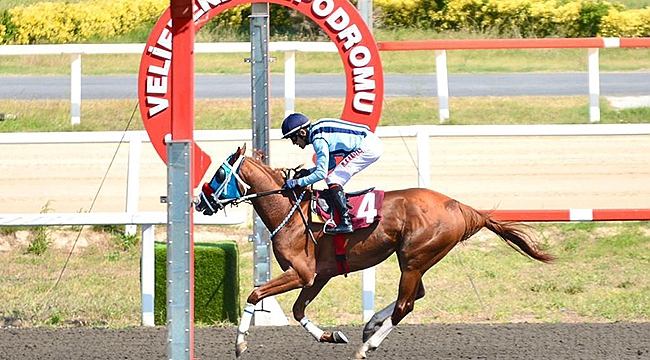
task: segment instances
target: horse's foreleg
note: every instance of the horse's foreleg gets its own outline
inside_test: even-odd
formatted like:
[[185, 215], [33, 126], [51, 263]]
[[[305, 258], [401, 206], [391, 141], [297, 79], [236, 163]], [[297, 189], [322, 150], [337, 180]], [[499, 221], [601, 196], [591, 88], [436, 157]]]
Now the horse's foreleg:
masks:
[[366, 340], [359, 347], [356, 354], [356, 359], [363, 359], [367, 358], [367, 352], [376, 349], [383, 341], [393, 329], [412, 309], [417, 296], [424, 288], [421, 282], [421, 274], [416, 271], [410, 271], [402, 274], [399, 287], [398, 297], [395, 303], [387, 307], [393, 309], [391, 317], [384, 320], [380, 327]]
[[324, 286], [328, 283], [329, 279], [316, 279], [311, 287], [303, 288], [300, 293], [293, 306], [293, 314], [295, 319], [319, 342], [339, 343], [347, 343], [348, 341], [347, 337], [340, 331], [330, 332], [325, 332], [309, 320], [305, 315], [305, 309], [320, 292]]
[[293, 268], [289, 268], [282, 274], [263, 285], [252, 291], [248, 298], [243, 314], [238, 327], [238, 331], [236, 341], [236, 356], [239, 357], [247, 348], [247, 342], [245, 338], [248, 333], [254, 313], [255, 305], [264, 298], [270, 296], [283, 293], [287, 291], [301, 287], [303, 283], [301, 279]]

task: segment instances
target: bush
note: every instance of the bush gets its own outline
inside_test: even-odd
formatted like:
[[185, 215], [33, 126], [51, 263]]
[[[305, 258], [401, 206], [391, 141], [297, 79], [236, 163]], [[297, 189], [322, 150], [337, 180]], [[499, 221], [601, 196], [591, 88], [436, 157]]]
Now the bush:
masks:
[[[196, 244], [194, 249], [195, 253], [194, 314], [195, 323], [201, 323], [210, 325], [223, 322], [238, 323], [240, 315], [238, 257], [238, 250], [235, 242], [221, 242], [210, 244]], [[155, 298], [154, 313], [156, 325], [166, 325], [166, 270], [167, 246], [158, 244], [155, 249]]]
[[599, 35], [606, 37], [614, 37], [618, 36], [623, 37], [646, 37], [650, 36], [650, 8], [646, 7], [645, 9], [640, 9], [625, 11], [620, 11], [616, 9], [610, 11], [607, 15], [602, 18], [602, 21]]
[[[12, 44], [61, 43], [83, 42], [95, 38], [105, 39], [132, 31], [140, 26], [154, 23], [169, 5], [169, 0], [142, 0], [138, 1], [118, 0], [109, 2], [96, 0], [77, 3], [58, 3], [46, 2], [38, 3], [28, 6], [21, 6], [8, 10], [12, 31], [5, 31], [3, 43]], [[4, 26], [8, 28], [9, 21]]]
[[[374, 0], [374, 17], [377, 28], [391, 29], [408, 28], [433, 29], [444, 31], [469, 31], [483, 34], [487, 33], [505, 37], [592, 37], [596, 36], [625, 37], [650, 36], [650, 8], [626, 11], [622, 5], [600, 0]], [[94, 40], [99, 42], [140, 29], [149, 29], [169, 6], [169, 0], [143, 0], [139, 1], [119, 0], [109, 2], [97, 0], [91, 0], [77, 3], [51, 2], [36, 3], [30, 6], [20, 6], [0, 13], [0, 44], [70, 43]], [[326, 38], [325, 32], [306, 16], [288, 7], [270, 4], [271, 15], [270, 32], [274, 39], [313, 40]], [[211, 40], [247, 38], [250, 25], [251, 4], [245, 4], [226, 10], [204, 26], [201, 37]]]

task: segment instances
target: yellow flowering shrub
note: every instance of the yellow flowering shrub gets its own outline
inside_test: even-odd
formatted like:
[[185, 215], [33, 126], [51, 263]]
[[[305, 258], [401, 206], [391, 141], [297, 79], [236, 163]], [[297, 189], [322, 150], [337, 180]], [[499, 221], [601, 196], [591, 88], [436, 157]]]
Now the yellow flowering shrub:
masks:
[[22, 44], [45, 43], [61, 43], [78, 42], [94, 38], [108, 38], [120, 34], [126, 33], [143, 24], [155, 22], [158, 18], [169, 5], [169, 0], [117, 0], [108, 2], [96, 0], [76, 3], [56, 3], [46, 2], [38, 3], [28, 6], [20, 6], [9, 10], [14, 28], [12, 38], [6, 39], [6, 43]]
[[489, 31], [509, 35], [542, 37], [549, 36], [583, 37], [596, 35], [603, 17], [616, 7], [607, 1], [599, 0], [576, 0], [567, 2], [554, 0], [450, 0], [438, 18], [442, 19], [440, 29], [462, 29], [482, 32]]
[[603, 17], [599, 35], [605, 37], [650, 37], [650, 8], [646, 8], [644, 9], [637, 9], [625, 11], [612, 10], [607, 16]]
[[[464, 30], [495, 33], [500, 35], [524, 37], [587, 37], [591, 36], [628, 37], [650, 36], [650, 9], [625, 10], [623, 6], [602, 0], [374, 0], [374, 17], [378, 28], [404, 28], [413, 27], [446, 30]], [[0, 44], [66, 43], [86, 41], [90, 39], [105, 39], [129, 32], [140, 27], [153, 24], [169, 6], [169, 0], [90, 0], [76, 3], [56, 2], [42, 2], [27, 6], [19, 6], [0, 13]], [[272, 28], [285, 30], [286, 34], [300, 34], [315, 31], [312, 23], [291, 9], [277, 5], [272, 5]], [[250, 13], [250, 3], [225, 11], [206, 25], [206, 31], [217, 31], [221, 29], [241, 29], [246, 27], [247, 17]]]

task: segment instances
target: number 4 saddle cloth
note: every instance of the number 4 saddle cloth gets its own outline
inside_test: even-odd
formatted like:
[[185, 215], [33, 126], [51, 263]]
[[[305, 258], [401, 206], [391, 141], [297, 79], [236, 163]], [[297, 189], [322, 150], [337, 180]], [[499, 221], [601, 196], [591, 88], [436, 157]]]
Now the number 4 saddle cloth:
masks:
[[[355, 192], [345, 193], [350, 211], [352, 225], [354, 230], [365, 228], [371, 225], [375, 222], [381, 220], [382, 216], [381, 210], [384, 198], [384, 191], [371, 188]], [[333, 210], [329, 200], [330, 192], [328, 188], [324, 190], [317, 190], [312, 198], [311, 207], [312, 211], [316, 214], [325, 225], [333, 224], [332, 214]]]

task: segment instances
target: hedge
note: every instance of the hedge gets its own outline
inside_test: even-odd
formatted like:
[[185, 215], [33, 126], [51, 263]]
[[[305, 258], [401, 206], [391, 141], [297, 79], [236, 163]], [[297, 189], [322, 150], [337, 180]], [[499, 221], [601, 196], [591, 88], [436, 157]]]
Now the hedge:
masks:
[[[626, 10], [622, 4], [599, 0], [575, 0], [571, 1], [553, 0], [373, 0], [375, 28], [418, 28], [445, 31], [467, 31], [492, 34], [509, 37], [592, 37], [597, 36], [620, 37], [637, 37], [650, 36], [650, 6], [644, 9]], [[29, 6], [19, 6], [0, 13], [0, 44], [73, 43], [106, 39], [122, 34], [127, 34], [135, 29], [151, 27], [169, 5], [169, 0], [120, 0], [110, 1], [90, 0], [78, 3], [52, 2], [37, 3]], [[311, 37], [323, 34], [314, 23], [301, 14], [287, 7], [271, 4], [271, 33], [289, 38]], [[206, 31], [225, 31], [244, 32], [249, 28], [250, 4], [236, 7], [228, 10], [205, 25]]]
[[[237, 324], [241, 314], [239, 295], [238, 249], [235, 242], [225, 241], [216, 243], [197, 243], [194, 248], [195, 256], [194, 272], [195, 277], [194, 302], [194, 317], [195, 323], [201, 323], [209, 325], [227, 322]], [[166, 270], [167, 248], [166, 244], [157, 244], [155, 248], [155, 273], [154, 316], [156, 325], [166, 325]]]

